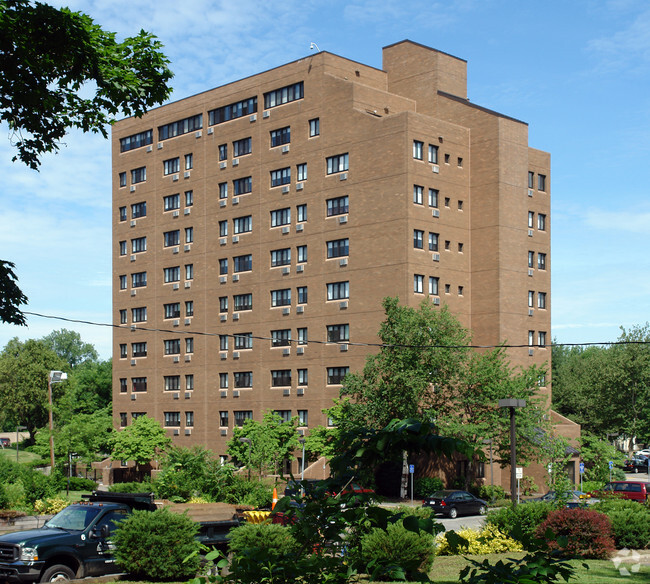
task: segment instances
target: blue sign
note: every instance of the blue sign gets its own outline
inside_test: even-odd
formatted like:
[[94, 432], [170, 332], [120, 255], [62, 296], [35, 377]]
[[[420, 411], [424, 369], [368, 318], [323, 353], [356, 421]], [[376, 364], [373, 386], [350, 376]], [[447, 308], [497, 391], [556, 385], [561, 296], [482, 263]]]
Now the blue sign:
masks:
[[414, 474], [414, 466], [415, 465], [411, 464], [409, 466], [409, 472], [410, 474]]
[[608, 466], [609, 464], [609, 466], [610, 471], [613, 467], [613, 461], [609, 461]]
[[580, 474], [584, 474], [584, 462], [580, 462], [579, 469]]

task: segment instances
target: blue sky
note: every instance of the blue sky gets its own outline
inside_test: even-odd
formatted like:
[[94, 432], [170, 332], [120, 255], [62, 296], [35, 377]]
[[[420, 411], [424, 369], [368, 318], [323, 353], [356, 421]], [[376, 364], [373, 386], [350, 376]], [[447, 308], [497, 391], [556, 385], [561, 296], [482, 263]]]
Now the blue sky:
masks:
[[[645, 0], [499, 1], [495, 0], [399, 1], [286, 0], [282, 2], [187, 0], [70, 0], [68, 7], [90, 14], [99, 24], [125, 38], [143, 28], [160, 37], [175, 73], [173, 101], [311, 54], [310, 45], [381, 69], [381, 47], [407, 38], [468, 60], [468, 93], [471, 101], [529, 123], [529, 145], [552, 153], [552, 337], [563, 343], [614, 342], [622, 326], [629, 328], [649, 321], [650, 275], [646, 249], [650, 232], [650, 182], [647, 177], [650, 142], [650, 4]], [[69, 134], [59, 154], [45, 156], [39, 174], [13, 162], [7, 127], [0, 127], [0, 170], [1, 174], [0, 257], [16, 262], [21, 287], [30, 299], [28, 310], [44, 314], [103, 323], [111, 322], [111, 167], [109, 142], [96, 135]], [[94, 344], [104, 359], [111, 355], [111, 329], [29, 316], [29, 328], [0, 324], [0, 348], [12, 337], [39, 338], [60, 327], [78, 330], [85, 340]]]

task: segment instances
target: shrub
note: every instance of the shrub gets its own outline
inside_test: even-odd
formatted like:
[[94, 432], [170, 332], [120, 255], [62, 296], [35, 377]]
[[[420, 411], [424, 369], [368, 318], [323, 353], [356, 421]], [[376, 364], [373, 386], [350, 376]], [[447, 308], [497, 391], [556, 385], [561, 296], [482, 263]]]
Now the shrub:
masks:
[[249, 480], [242, 477], [234, 476], [231, 484], [224, 488], [222, 495], [223, 501], [234, 504], [249, 505], [257, 508], [266, 507], [270, 507], [272, 502], [272, 489], [256, 480]]
[[[607, 559], [615, 549], [611, 525], [607, 516], [597, 511], [582, 509], [560, 509], [550, 513], [545, 521], [539, 525], [536, 531], [537, 537], [546, 539], [546, 547], [550, 550], [561, 550], [562, 556], [588, 559]], [[557, 541], [562, 535], [569, 539], [566, 546], [561, 546]]]
[[264, 523], [256, 524], [248, 523], [231, 529], [229, 533], [229, 551], [235, 555], [240, 554], [246, 550], [264, 549], [269, 556], [273, 558], [280, 558], [292, 554], [300, 546], [287, 527], [278, 524]]
[[425, 506], [414, 507], [407, 505], [399, 505], [393, 509], [396, 514], [400, 514], [404, 517], [409, 516], [414, 516], [420, 519], [435, 519], [435, 513], [431, 507], [423, 507]]
[[375, 528], [361, 538], [361, 558], [367, 567], [367, 571], [373, 580], [390, 580], [401, 579], [401, 573], [408, 579], [419, 579], [428, 573], [432, 566], [435, 554], [434, 537], [426, 533], [417, 533], [406, 530], [401, 523], [388, 524], [386, 530]]
[[589, 493], [595, 491], [601, 490], [604, 486], [605, 482], [601, 481], [589, 480], [587, 481], [583, 481], [582, 486], [582, 491]]
[[520, 482], [521, 493], [525, 496], [530, 496], [538, 492], [538, 487], [535, 482], [533, 478], [529, 476], [524, 476]]
[[487, 524], [481, 530], [477, 530], [468, 528], [462, 529], [455, 533], [468, 541], [467, 545], [462, 545], [455, 549], [451, 548], [444, 533], [439, 534], [436, 538], [436, 555], [446, 555], [469, 554], [473, 555], [510, 552], [515, 551], [523, 551], [523, 547], [521, 543], [506, 535], [500, 531], [496, 526]]
[[483, 485], [479, 488], [478, 497], [487, 500], [488, 502], [499, 499], [506, 499], [506, 493], [504, 488], [499, 485]]
[[[69, 477], [69, 486], [70, 490], [79, 491], [94, 491], [97, 487], [97, 483], [91, 479], [80, 477]], [[67, 478], [66, 483], [67, 485]]]
[[511, 505], [494, 511], [489, 513], [486, 518], [486, 523], [496, 526], [500, 532], [509, 535], [526, 546], [531, 538], [533, 537], [537, 528], [547, 517], [554, 508], [552, 504], [544, 502], [529, 502], [531, 503], [520, 504], [514, 507]]
[[59, 512], [65, 508], [70, 504], [68, 500], [58, 497], [53, 498], [47, 498], [43, 500], [40, 499], [35, 501], [34, 506], [34, 511], [39, 515], [53, 515]]
[[156, 581], [165, 580], [182, 580], [194, 575], [198, 571], [200, 560], [198, 555], [199, 544], [195, 537], [199, 525], [187, 516], [178, 514], [163, 508], [155, 511], [135, 511], [120, 524], [114, 534], [113, 540], [116, 547], [115, 558], [120, 567], [131, 575]]
[[6, 483], [4, 486], [4, 491], [7, 498], [7, 507], [5, 508], [13, 509], [25, 507], [25, 490], [21, 481], [13, 483]]
[[650, 509], [634, 501], [622, 499], [609, 499], [595, 504], [592, 508], [607, 515], [611, 523], [615, 544], [618, 549], [624, 548], [635, 549], [645, 549], [650, 547]]
[[5, 485], [1, 484], [0, 485], [0, 509], [9, 509], [9, 498], [6, 492]]
[[128, 482], [124, 483], [117, 483], [112, 485], [108, 487], [108, 492], [123, 493], [148, 493], [154, 491], [154, 485], [150, 482]]
[[444, 483], [439, 477], [422, 477], [414, 480], [414, 496], [420, 498], [424, 498], [429, 496], [435, 492], [444, 489]]

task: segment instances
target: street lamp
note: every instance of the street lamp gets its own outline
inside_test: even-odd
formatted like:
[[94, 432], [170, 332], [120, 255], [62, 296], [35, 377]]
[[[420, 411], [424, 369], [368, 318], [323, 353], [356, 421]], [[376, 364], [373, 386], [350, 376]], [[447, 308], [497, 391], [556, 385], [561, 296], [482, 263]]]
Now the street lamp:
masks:
[[251, 458], [251, 453], [252, 443], [250, 438], [246, 437], [242, 437], [238, 439], [242, 443], [247, 443], [248, 445], [248, 465], [247, 463], [248, 471], [248, 479], [250, 482], [251, 474], [251, 470], [250, 466]]
[[49, 372], [48, 379], [48, 390], [49, 412], [50, 447], [51, 471], [53, 471], [55, 466], [54, 447], [53, 433], [54, 429], [53, 424], [53, 409], [52, 388], [52, 384], [62, 382], [67, 380], [67, 373], [60, 371], [53, 371], [55, 370]]
[[19, 441], [19, 431], [24, 429], [25, 431], [26, 427], [22, 425], [17, 425], [16, 428], [16, 462], [19, 462], [19, 447], [18, 449]]
[[305, 439], [304, 437], [299, 439], [299, 442], [302, 446], [301, 471], [301, 481], [304, 481], [305, 456]]
[[489, 449], [490, 471], [490, 485], [492, 486], [494, 485], [493, 474], [493, 452], [492, 448], [493, 444], [493, 440], [491, 439], [484, 439], [483, 442], [484, 444], [489, 445]]
[[509, 408], [510, 412], [510, 433], [511, 451], [510, 455], [511, 477], [510, 483], [511, 491], [511, 499], [514, 507], [516, 504], [516, 500], [515, 496], [516, 490], [516, 438], [515, 415], [515, 408], [522, 408], [526, 406], [526, 400], [522, 399], [500, 399], [498, 402], [498, 408]]

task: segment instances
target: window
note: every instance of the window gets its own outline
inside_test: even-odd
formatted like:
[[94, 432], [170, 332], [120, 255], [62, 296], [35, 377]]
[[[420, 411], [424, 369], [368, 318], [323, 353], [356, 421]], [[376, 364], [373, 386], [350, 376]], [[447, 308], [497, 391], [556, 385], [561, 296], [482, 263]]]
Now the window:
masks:
[[249, 154], [252, 152], [252, 141], [251, 137], [247, 137], [233, 142], [233, 156], [237, 157]]
[[327, 292], [327, 300], [334, 300], [345, 299], [349, 298], [349, 281], [341, 282], [330, 283], [326, 284]]
[[462, 242], [460, 242], [456, 245], [458, 245], [458, 253], [463, 253], [464, 245]]
[[185, 170], [191, 170], [193, 167], [193, 155], [194, 154], [190, 153], [184, 155], [184, 162], [185, 162], [184, 166]]
[[423, 195], [424, 187], [423, 187], [419, 185], [414, 185], [413, 188], [413, 201], [414, 203], [419, 205], [423, 205]]
[[533, 291], [528, 291], [528, 307], [532, 308], [534, 306], [534, 302], [535, 292]]
[[413, 142], [413, 158], [419, 160], [423, 160], [423, 142], [415, 140]]
[[327, 242], [327, 258], [345, 257], [349, 255], [349, 238], [340, 239]]
[[223, 221], [219, 221], [219, 234], [222, 238], [223, 237], [228, 235], [228, 221], [226, 220], [221, 220]]
[[445, 294], [449, 294], [450, 292], [450, 284], [445, 284]]
[[180, 339], [173, 339], [171, 340], [164, 340], [164, 355], [176, 355], [180, 354]]
[[307, 262], [307, 245], [300, 245], [302, 246], [297, 246], [297, 263], [303, 263]]
[[193, 353], [194, 351], [194, 341], [192, 337], [190, 337], [185, 339], [185, 353]]
[[309, 120], [309, 137], [313, 137], [321, 135], [320, 134], [320, 127], [319, 118], [316, 118]]
[[121, 188], [126, 187], [127, 183], [127, 176], [126, 172], [120, 172], [119, 175], [119, 187]]
[[544, 214], [538, 213], [537, 220], [537, 226], [538, 230], [543, 231], [545, 231], [546, 225], [546, 215]]
[[252, 387], [252, 371], [247, 371], [245, 372], [234, 372], [234, 388], [248, 388]]
[[546, 268], [546, 253], [538, 253], [537, 256], [537, 266], [539, 270], [545, 270]]
[[247, 419], [252, 419], [252, 411], [248, 410], [244, 411], [233, 411], [234, 422], [237, 427], [242, 427]]
[[528, 251], [528, 266], [529, 268], [533, 268], [534, 266], [534, 258], [535, 256], [534, 251]]
[[126, 221], [127, 219], [127, 208], [124, 206], [119, 208], [119, 220], [122, 221]]
[[540, 309], [546, 309], [546, 293], [544, 292], [538, 292], [537, 299], [538, 297], [537, 307]]
[[163, 305], [164, 311], [164, 319], [176, 318], [180, 318], [180, 305], [179, 301], [174, 303], [165, 304]]
[[298, 386], [307, 386], [308, 384], [308, 369], [299, 369], [297, 370], [298, 376]]
[[228, 427], [229, 423], [229, 412], [227, 411], [220, 411], [219, 414], [219, 418], [220, 426], [223, 427]]
[[304, 86], [302, 81], [294, 84], [271, 91], [264, 94], [264, 109], [268, 109], [274, 107], [297, 100], [304, 98]]
[[252, 310], [252, 293], [248, 293], [246, 294], [233, 295], [234, 311]]
[[180, 412], [164, 412], [164, 427], [180, 427]]
[[246, 255], [238, 256], [233, 258], [234, 269], [233, 272], [235, 273], [247, 271], [252, 271], [252, 257], [251, 253]]
[[349, 341], [349, 324], [339, 324], [335, 325], [327, 325], [327, 342]]
[[132, 357], [147, 357], [147, 342], [136, 342], [131, 344]]
[[270, 132], [271, 143], [271, 147], [274, 147], [290, 143], [290, 126], [289, 126], [274, 130]]
[[430, 144], [428, 146], [428, 161], [429, 163], [438, 164], [438, 146]]
[[194, 315], [193, 301], [185, 301], [185, 316], [189, 317]]
[[120, 392], [122, 393], [126, 393], [127, 391], [127, 379], [125, 378], [120, 378], [119, 382], [120, 386]]
[[339, 197], [327, 200], [327, 217], [346, 214], [349, 212], [349, 198], [346, 194], [346, 196]]
[[423, 249], [423, 239], [424, 231], [420, 230], [414, 230], [413, 233], [413, 247], [416, 249]]
[[224, 275], [228, 274], [228, 258], [221, 258], [223, 259], [219, 259], [219, 273], [220, 275]]
[[224, 183], [219, 183], [218, 187], [219, 191], [219, 199], [226, 199], [228, 195], [228, 183], [226, 182], [222, 182]]
[[193, 206], [193, 192], [194, 191], [190, 190], [189, 191], [185, 191], [185, 205], [188, 207]]
[[270, 211], [271, 221], [271, 227], [275, 227], [290, 224], [291, 220], [291, 213], [290, 208], [285, 208], [281, 209]]
[[349, 367], [345, 366], [346, 367], [327, 367], [327, 385], [341, 384], [344, 378], [349, 372]]
[[461, 285], [459, 285], [458, 288], [458, 294], [459, 296], [463, 296], [464, 292], [464, 287]]
[[219, 383], [220, 389], [226, 389], [229, 387], [228, 378], [228, 373], [220, 373], [219, 376]]
[[271, 178], [271, 187], [275, 187], [291, 183], [291, 168], [289, 167], [280, 169], [274, 170], [270, 172]]
[[541, 347], [545, 347], [546, 345], [546, 332], [544, 331], [539, 331], [538, 334], [538, 346]]
[[131, 377], [132, 392], [143, 392], [147, 391], [147, 377]]
[[306, 286], [300, 286], [302, 287], [297, 287], [297, 303], [300, 304], [306, 304], [308, 300], [308, 287]]
[[462, 168], [463, 164], [463, 159], [462, 157], [458, 157], [457, 160], [457, 166], [460, 168]]
[[274, 414], [275, 413], [281, 418], [282, 422], [289, 422], [291, 419], [291, 410], [274, 410]]
[[147, 307], [138, 307], [136, 308], [132, 308], [132, 322], [145, 322], [147, 319]]
[[244, 333], [238, 333], [233, 335], [234, 339], [234, 344], [235, 350], [253, 349], [253, 341], [252, 332], [246, 332]]
[[248, 115], [257, 112], [257, 98], [256, 96], [212, 110], [208, 111], [209, 125], [214, 125], [222, 123]]
[[538, 174], [538, 187], [537, 187], [539, 191], [546, 191], [546, 176], [542, 174]]
[[174, 194], [163, 197], [164, 211], [169, 211], [181, 208], [180, 207], [180, 194]]
[[297, 411], [298, 415], [298, 426], [301, 427], [307, 427], [308, 425], [308, 410], [304, 410], [302, 409]]
[[227, 160], [228, 154], [228, 145], [226, 144], [222, 144], [218, 146], [219, 157], [219, 161], [222, 161]]
[[307, 221], [307, 204], [301, 204], [296, 206], [297, 216], [297, 222], [303, 222]]
[[219, 334], [220, 351], [226, 351], [228, 350], [229, 340], [229, 336], [224, 334], [220, 335]]
[[124, 344], [120, 344], [119, 348], [120, 350], [120, 358], [125, 359], [123, 358], [127, 358], [127, 345], [126, 343]]
[[302, 163], [297, 165], [297, 181], [306, 181], [307, 179], [307, 163]]
[[450, 205], [450, 199], [449, 197], [445, 197], [444, 200], [444, 205], [447, 209]]
[[234, 180], [233, 181], [233, 191], [235, 196], [246, 194], [252, 192], [252, 178], [253, 177], [249, 176]]
[[146, 216], [146, 202], [140, 202], [131, 205], [131, 210], [132, 218], [137, 218]]
[[308, 328], [306, 327], [301, 327], [297, 329], [298, 340], [298, 344], [300, 345], [304, 345], [308, 343]]
[[220, 307], [219, 312], [222, 313], [228, 312], [228, 298], [227, 296], [223, 296], [219, 298], [219, 305]]
[[168, 159], [163, 161], [163, 174], [166, 175], [174, 174], [179, 172], [180, 165], [179, 161], [179, 157], [174, 157], [176, 158]]
[[276, 387], [291, 386], [291, 370], [289, 369], [287, 370], [271, 370], [271, 383], [272, 387]]
[[127, 426], [128, 421], [127, 420], [127, 414], [126, 412], [122, 412], [118, 415], [120, 415], [120, 427], [124, 427]]
[[164, 283], [176, 282], [180, 281], [180, 269], [179, 265], [174, 267], [163, 268], [164, 274]]
[[131, 170], [131, 184], [135, 184], [146, 181], [146, 166]]
[[120, 324], [126, 324], [127, 322], [127, 310], [125, 309], [121, 309], [119, 312], [120, 320]]
[[125, 241], [120, 241], [119, 244], [119, 252], [120, 256], [123, 256], [127, 254], [127, 242]]
[[[146, 237], [136, 238], [131, 240], [131, 248], [133, 254], [147, 251], [146, 250]], [[120, 242], [124, 244], [124, 253], [126, 253], [126, 242]]]
[[439, 294], [439, 278], [437, 277], [431, 277], [433, 276], [429, 277], [429, 295], [438, 296]]
[[429, 207], [434, 208], [438, 208], [439, 191], [436, 189], [429, 188], [428, 193], [428, 203]]
[[192, 411], [186, 411], [185, 414], [185, 426], [188, 427], [193, 427], [194, 425], [194, 412]]
[[164, 376], [164, 391], [176, 391], [180, 390], [180, 375], [174, 375], [172, 376]]
[[290, 346], [291, 336], [291, 329], [283, 329], [279, 330], [271, 330], [272, 347]]
[[193, 264], [186, 264], [185, 267], [185, 279], [188, 280], [192, 280], [193, 278]]
[[193, 241], [193, 227], [189, 227], [185, 228], [185, 243], [192, 243]]
[[153, 140], [153, 131], [151, 129], [120, 139], [120, 152], [124, 152], [128, 151], [152, 144]]
[[530, 346], [534, 346], [534, 331], [530, 330], [528, 332], [528, 345]]
[[423, 293], [424, 280], [424, 276], [423, 275], [415, 274], [414, 277], [414, 292], [417, 293]]
[[437, 233], [429, 232], [428, 237], [429, 251], [433, 251], [435, 252], [439, 251], [439, 234]]
[[534, 218], [535, 214], [533, 211], [529, 211], [528, 214], [528, 228], [532, 229], [534, 226]]
[[528, 173], [528, 187], [529, 189], [533, 189], [534, 187], [534, 172], [530, 171]]
[[164, 243], [164, 247], [167, 247], [179, 245], [180, 241], [180, 230], [176, 230], [163, 233]]
[[450, 154], [446, 153], [445, 152], [444, 158], [445, 164], [449, 164], [450, 158]]
[[347, 171], [349, 168], [349, 157], [348, 153], [344, 153], [326, 158], [326, 166], [328, 175], [341, 172]]
[[450, 242], [449, 240], [445, 240], [445, 250], [448, 251], [450, 250]]
[[159, 141], [185, 134], [193, 131], [202, 129], [202, 114], [198, 114], [193, 116], [158, 127]]
[[119, 279], [120, 290], [124, 290], [127, 289], [127, 276], [125, 275], [121, 275], [120, 274]]
[[457, 205], [458, 210], [461, 211], [463, 210], [463, 202], [462, 200], [458, 200]]
[[271, 250], [271, 266], [273, 267], [287, 265], [291, 263], [291, 248], [283, 248], [285, 249]]
[[252, 218], [249, 214], [249, 216], [240, 217], [233, 219], [233, 228], [234, 234], [238, 234], [252, 231]]
[[271, 290], [271, 307], [283, 306], [291, 305], [291, 288], [275, 290]]

